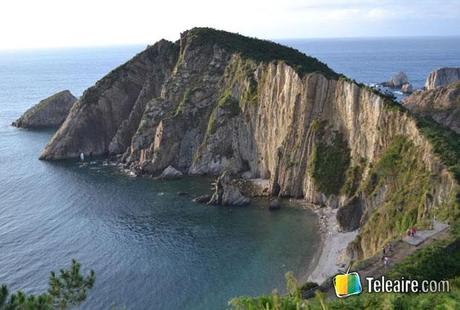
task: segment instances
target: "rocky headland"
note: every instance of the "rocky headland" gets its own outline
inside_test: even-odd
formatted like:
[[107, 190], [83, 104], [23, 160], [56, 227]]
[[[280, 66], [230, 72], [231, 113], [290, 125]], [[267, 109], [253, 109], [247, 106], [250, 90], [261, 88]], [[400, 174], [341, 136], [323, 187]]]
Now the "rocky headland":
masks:
[[433, 89], [417, 91], [410, 96], [402, 100], [402, 104], [413, 112], [426, 117], [430, 117], [437, 122], [452, 129], [458, 133], [460, 133], [460, 81], [444, 86], [440, 86]]
[[[222, 175], [212, 202], [223, 203], [233, 196], [243, 204], [247, 203], [242, 192], [237, 192], [229, 176], [268, 184], [264, 193], [272, 196], [301, 198], [310, 203], [338, 209], [336, 213], [340, 232], [357, 231], [346, 252], [350, 259], [359, 260], [375, 255], [389, 241], [399, 237], [410, 225], [425, 225], [433, 216], [446, 221], [454, 220], [460, 212], [459, 169], [460, 149], [458, 135], [428, 119], [415, 115], [391, 98], [335, 72], [326, 65], [293, 49], [274, 43], [207, 28], [195, 28], [182, 33], [178, 42], [160, 41], [110, 73], [86, 91], [77, 103], [73, 105], [68, 117], [45, 148], [40, 159], [55, 160], [78, 157], [80, 153], [109, 156], [137, 174], [160, 176], [166, 168], [188, 175]], [[226, 194], [224, 188], [232, 188]]]
[[71, 94], [70, 90], [64, 90], [40, 101], [40, 102], [29, 109], [18, 119], [11, 124], [14, 126], [24, 128], [56, 128], [62, 124], [66, 118], [72, 106], [77, 100], [77, 98]]
[[447, 68], [442, 68], [432, 71], [425, 82], [425, 89], [428, 90], [436, 89], [438, 87], [443, 87], [455, 82], [460, 81], [460, 68], [451, 68], [445, 67]]

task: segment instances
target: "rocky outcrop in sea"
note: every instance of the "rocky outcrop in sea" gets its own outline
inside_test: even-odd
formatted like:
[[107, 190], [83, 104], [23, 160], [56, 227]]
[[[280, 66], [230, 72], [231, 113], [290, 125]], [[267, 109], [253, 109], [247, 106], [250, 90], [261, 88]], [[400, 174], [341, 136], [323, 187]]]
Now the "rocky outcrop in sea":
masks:
[[11, 125], [22, 128], [55, 128], [63, 123], [73, 105], [77, 100], [77, 98], [71, 94], [70, 90], [64, 90], [40, 101], [40, 102], [29, 109], [18, 119]]

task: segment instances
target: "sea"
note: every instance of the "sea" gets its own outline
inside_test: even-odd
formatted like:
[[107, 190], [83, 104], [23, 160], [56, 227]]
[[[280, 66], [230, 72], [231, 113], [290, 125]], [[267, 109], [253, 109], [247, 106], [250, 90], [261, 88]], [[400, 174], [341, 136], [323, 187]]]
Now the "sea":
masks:
[[[270, 294], [274, 288], [284, 293], [285, 272], [292, 271], [297, 278], [304, 279], [320, 246], [317, 216], [296, 202], [284, 201], [284, 208], [276, 212], [270, 212], [264, 199], [254, 201], [245, 208], [212, 207], [193, 203], [192, 197], [210, 192], [211, 178], [192, 177], [169, 181], [130, 177], [118, 168], [102, 160], [81, 163], [77, 161], [53, 162], [38, 161], [38, 156], [53, 133], [52, 129], [35, 131], [14, 128], [10, 124], [28, 108], [42, 99], [60, 90], [69, 89], [77, 96], [114, 68], [120, 65], [145, 48], [141, 46], [118, 46], [114, 47], [0, 51], [0, 283], [7, 284], [11, 292], [21, 290], [34, 295], [47, 290], [50, 271], [68, 267], [74, 258], [81, 263], [83, 274], [92, 269], [96, 272], [96, 281], [81, 309], [110, 309], [114, 307], [130, 309], [227, 309], [229, 299], [236, 296]], [[460, 67], [460, 37], [455, 37], [408, 38], [299, 39], [278, 41], [320, 59], [336, 71], [363, 83], [377, 83], [387, 80], [394, 74], [404, 70], [415, 88], [422, 87], [427, 75], [436, 68], [447, 66]]]

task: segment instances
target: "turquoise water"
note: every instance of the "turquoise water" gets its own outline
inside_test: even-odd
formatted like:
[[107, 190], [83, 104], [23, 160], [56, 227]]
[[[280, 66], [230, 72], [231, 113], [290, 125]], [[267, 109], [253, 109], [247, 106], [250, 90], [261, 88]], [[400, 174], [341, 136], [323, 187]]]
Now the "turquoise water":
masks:
[[[51, 135], [50, 131], [35, 132], [13, 128], [9, 124], [31, 105], [57, 91], [68, 88], [77, 96], [109, 71], [143, 49], [139, 46], [126, 47], [0, 52], [0, 283], [7, 283], [12, 290], [23, 289], [34, 294], [46, 289], [49, 272], [69, 265], [72, 258], [78, 259], [86, 269], [91, 268], [96, 271], [96, 283], [83, 309], [108, 309], [113, 304], [131, 309], [224, 309], [228, 299], [234, 296], [270, 293], [274, 287], [284, 287], [284, 273], [292, 269], [297, 277], [305, 273], [318, 246], [316, 217], [310, 211], [289, 207], [273, 213], [267, 211], [262, 201], [245, 208], [217, 208], [194, 204], [190, 199], [209, 190], [209, 179], [195, 178], [166, 182], [125, 176], [115, 168], [98, 162], [83, 166], [76, 162], [50, 163], [36, 160]], [[325, 61], [334, 69], [362, 82], [381, 82], [397, 71], [405, 70], [416, 86], [422, 86], [426, 76], [432, 69], [442, 66], [460, 66], [460, 38], [407, 39], [298, 40], [285, 42]], [[191, 197], [177, 195], [177, 191], [188, 191]]]

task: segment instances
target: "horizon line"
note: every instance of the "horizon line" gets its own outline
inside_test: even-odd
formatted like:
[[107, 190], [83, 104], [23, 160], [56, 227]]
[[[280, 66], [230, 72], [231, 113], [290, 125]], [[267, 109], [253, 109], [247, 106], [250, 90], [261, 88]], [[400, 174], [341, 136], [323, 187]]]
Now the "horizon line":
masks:
[[[294, 37], [272, 38], [261, 38], [253, 36], [248, 36], [248, 37], [277, 42], [282, 42], [294, 40], [342, 40], [365, 39], [417, 39], [460, 38], [460, 34], [456, 34], [454, 35], [394, 35], [372, 36], [356, 36], [326, 37]], [[155, 43], [165, 38], [161, 38], [152, 42], [136, 42], [118, 43], [98, 44], [90, 45], [84, 44], [80, 45], [46, 46], [41, 46], [33, 47], [35, 46], [25, 47], [8, 47], [4, 48], [0, 47], [0, 52], [30, 51], [39, 50], [56, 50], [79, 49], [104, 48], [127, 47], [144, 46], [146, 47]], [[173, 42], [178, 40], [172, 40], [164, 39]], [[239, 33], [237, 34], [244, 35]]]

